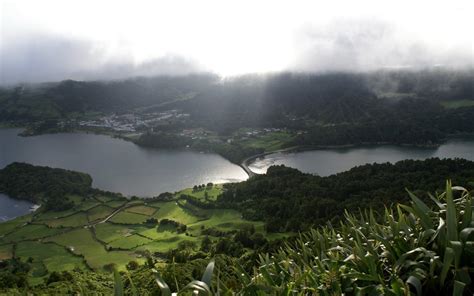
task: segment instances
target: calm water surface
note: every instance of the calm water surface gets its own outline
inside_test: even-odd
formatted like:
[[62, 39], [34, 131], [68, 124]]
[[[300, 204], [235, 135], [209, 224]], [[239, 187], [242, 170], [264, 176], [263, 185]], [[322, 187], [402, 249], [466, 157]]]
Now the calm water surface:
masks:
[[10, 220], [18, 216], [21, 216], [26, 214], [33, 210], [33, 208], [35, 205], [27, 201], [13, 199], [5, 195], [0, 193], [0, 223], [5, 221]]
[[474, 161], [474, 140], [452, 140], [436, 148], [422, 148], [410, 147], [388, 146], [381, 146], [335, 149], [315, 150], [309, 151], [286, 153], [279, 153], [271, 154], [250, 164], [249, 168], [256, 173], [265, 173], [269, 166], [274, 165], [284, 165], [298, 169], [304, 172], [317, 174], [323, 176], [329, 175], [347, 170], [355, 166], [371, 163], [395, 162], [406, 159], [424, 159], [433, 157], [446, 158], [463, 158]]
[[68, 169], [89, 173], [94, 179], [93, 187], [118, 192], [128, 195], [151, 196], [167, 191], [174, 191], [200, 184], [211, 182], [217, 183], [246, 180], [248, 176], [239, 166], [233, 164], [219, 155], [187, 151], [177, 151], [150, 149], [140, 147], [130, 142], [101, 135], [78, 133], [45, 135], [30, 137], [21, 137], [17, 136], [19, 129], [0, 129], [0, 169], [15, 161]]

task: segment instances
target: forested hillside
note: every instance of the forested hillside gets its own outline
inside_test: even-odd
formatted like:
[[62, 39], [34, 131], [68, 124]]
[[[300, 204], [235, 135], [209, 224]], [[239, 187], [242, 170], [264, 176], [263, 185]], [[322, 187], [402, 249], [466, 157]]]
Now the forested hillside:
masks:
[[35, 166], [28, 164], [15, 162], [0, 170], [0, 192], [18, 199], [24, 199], [39, 204], [43, 204], [48, 210], [64, 210], [73, 206], [66, 196], [67, 194], [77, 194], [84, 195], [91, 191], [92, 179], [89, 175], [84, 173], [49, 167]]
[[423, 192], [433, 192], [443, 189], [444, 184], [443, 180], [449, 178], [458, 184], [467, 184], [474, 181], [474, 162], [461, 159], [442, 159], [433, 158], [424, 161], [414, 160], [406, 160], [391, 164], [369, 164], [353, 168], [348, 171], [326, 177], [322, 177], [302, 173], [295, 169], [279, 166], [270, 167], [265, 175], [257, 175], [244, 182], [225, 185], [225, 191], [217, 202], [222, 206], [235, 208], [242, 212], [245, 218], [265, 221], [267, 231], [275, 232], [282, 231], [300, 231], [329, 222], [336, 222], [341, 219], [346, 209], [370, 208], [379, 209], [401, 202], [407, 201], [406, 189], [420, 193], [423, 198], [428, 198]]

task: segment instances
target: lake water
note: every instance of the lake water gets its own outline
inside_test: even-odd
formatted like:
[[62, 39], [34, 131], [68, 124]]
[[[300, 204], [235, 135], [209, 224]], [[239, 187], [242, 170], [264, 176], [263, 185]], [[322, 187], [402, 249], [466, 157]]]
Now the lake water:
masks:
[[35, 205], [27, 201], [18, 200], [11, 198], [6, 195], [0, 193], [0, 222], [2, 222], [13, 219], [15, 217], [24, 215], [30, 212]]
[[21, 137], [16, 135], [22, 130], [16, 129], [0, 129], [0, 169], [14, 161], [68, 169], [89, 173], [94, 180], [93, 186], [102, 189], [122, 193], [126, 195], [153, 196], [166, 191], [175, 191], [196, 185], [210, 182], [219, 183], [246, 180], [248, 177], [242, 168], [215, 154], [209, 154], [190, 151], [174, 151], [142, 148], [130, 142], [108, 136], [80, 133], [55, 134], [30, 137]]
[[256, 173], [265, 173], [269, 166], [274, 165], [283, 165], [295, 168], [307, 173], [311, 173], [325, 176], [340, 172], [345, 171], [355, 166], [371, 163], [395, 162], [406, 159], [424, 159], [433, 157], [446, 158], [463, 158], [474, 161], [474, 141], [470, 140], [451, 140], [437, 148], [424, 148], [393, 146], [378, 146], [353, 148], [317, 150], [285, 153], [276, 153], [265, 156], [263, 159], [259, 159], [249, 165], [249, 168]]

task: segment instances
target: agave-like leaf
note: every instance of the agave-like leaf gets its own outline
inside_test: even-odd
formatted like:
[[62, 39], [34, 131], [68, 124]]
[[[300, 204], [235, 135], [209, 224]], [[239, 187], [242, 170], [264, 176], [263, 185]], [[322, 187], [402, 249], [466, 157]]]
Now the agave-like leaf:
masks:
[[465, 283], [459, 281], [455, 281], [454, 283], [453, 296], [461, 296], [463, 295], [464, 289], [466, 285]]
[[448, 247], [445, 250], [445, 251], [442, 270], [440, 276], [440, 282], [441, 286], [444, 286], [445, 281], [450, 268], [455, 256], [454, 250], [452, 248]]
[[448, 241], [456, 241], [458, 240], [458, 236], [456, 212], [455, 203], [454, 205], [453, 196], [451, 182], [447, 180], [446, 191], [446, 200], [447, 206], [446, 215], [447, 233], [447, 237]]
[[161, 277], [158, 272], [154, 269], [152, 269], [152, 271], [154, 275], [155, 281], [160, 289], [161, 291], [161, 295], [164, 296], [170, 296], [172, 295], [171, 291], [169, 287], [166, 283]]
[[472, 199], [468, 193], [466, 196], [466, 200], [462, 222], [462, 228], [465, 228], [470, 226], [472, 221], [473, 215]]
[[195, 280], [191, 282], [186, 286], [184, 287], [183, 291], [186, 290], [193, 290], [193, 292], [197, 292], [198, 296], [199, 295], [209, 296], [212, 295], [210, 288], [206, 283], [202, 281]]
[[114, 269], [113, 273], [114, 281], [114, 295], [117, 296], [122, 296], [124, 295], [124, 291], [123, 282], [120, 274], [117, 269]]
[[454, 253], [454, 262], [455, 269], [458, 269], [459, 267], [460, 262], [462, 254], [463, 248], [463, 246], [461, 242], [459, 241], [450, 241], [450, 247], [453, 249]]
[[422, 286], [421, 282], [417, 277], [413, 276], [409, 276], [409, 277], [406, 282], [409, 285], [413, 286], [415, 289], [418, 296], [421, 296], [422, 294]]
[[201, 281], [207, 284], [208, 287], [210, 287], [213, 273], [215, 266], [215, 261], [213, 260], [211, 260], [208, 264], [202, 277]]
[[131, 288], [131, 292], [133, 296], [137, 296], [139, 295], [138, 291], [131, 278], [129, 274], [128, 273], [126, 274], [128, 279], [130, 283]]

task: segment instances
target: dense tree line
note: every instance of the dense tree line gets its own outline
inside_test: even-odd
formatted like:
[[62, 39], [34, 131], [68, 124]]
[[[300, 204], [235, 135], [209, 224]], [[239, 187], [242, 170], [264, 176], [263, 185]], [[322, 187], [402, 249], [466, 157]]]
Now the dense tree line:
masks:
[[342, 217], [346, 209], [351, 211], [372, 207], [378, 209], [400, 202], [406, 201], [407, 195], [404, 188], [420, 191], [421, 195], [443, 188], [443, 180], [452, 179], [455, 184], [467, 184], [474, 181], [474, 162], [461, 159], [443, 159], [433, 158], [422, 161], [418, 160], [406, 160], [395, 163], [371, 164], [356, 167], [348, 171], [326, 177], [322, 177], [303, 173], [295, 169], [279, 166], [273, 166], [269, 168], [266, 175], [256, 175], [245, 182], [226, 184], [224, 192], [218, 199], [218, 204], [223, 207], [229, 207], [237, 209], [242, 212], [244, 217], [248, 219], [266, 221], [266, 230], [272, 232], [287, 231], [302, 231], [316, 225], [324, 224], [328, 221], [337, 221]]
[[91, 191], [92, 179], [88, 174], [61, 169], [46, 167], [14, 162], [14, 163], [7, 165], [4, 169], [0, 170], [0, 192], [4, 193], [15, 198], [28, 200], [35, 203], [43, 203], [47, 209], [62, 210], [72, 207], [73, 205], [66, 197], [67, 194], [73, 194], [84, 195]]

